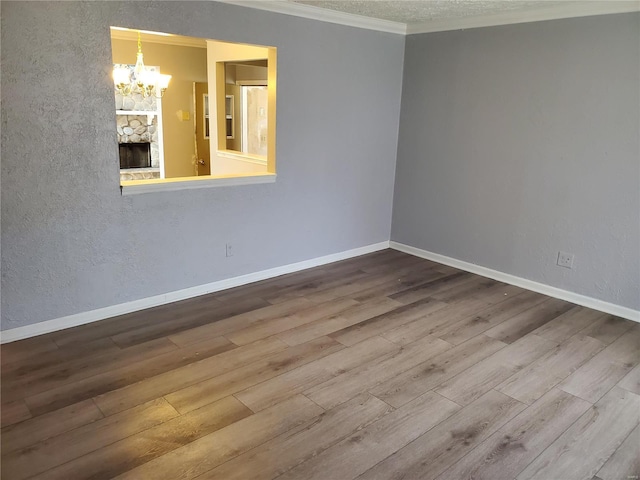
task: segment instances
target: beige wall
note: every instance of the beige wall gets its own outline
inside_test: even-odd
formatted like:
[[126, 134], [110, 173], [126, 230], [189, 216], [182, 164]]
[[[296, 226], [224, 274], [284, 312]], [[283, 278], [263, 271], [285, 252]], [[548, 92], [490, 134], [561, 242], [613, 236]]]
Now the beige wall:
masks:
[[[161, 73], [172, 75], [172, 79], [162, 101], [164, 145], [165, 176], [169, 178], [191, 176], [195, 174], [194, 158], [195, 154], [194, 135], [193, 82], [207, 82], [207, 53], [205, 48], [169, 45], [147, 42], [143, 40], [142, 48], [145, 65], [160, 67]], [[137, 42], [128, 40], [112, 39], [113, 63], [134, 64], [136, 62]], [[180, 111], [189, 112], [189, 120], [181, 120]]]
[[228, 175], [241, 174], [262, 173], [266, 173], [268, 170], [265, 164], [254, 163], [241, 158], [236, 158], [226, 157], [222, 155], [217, 155], [216, 162], [211, 164], [211, 175]]
[[251, 80], [260, 81], [264, 81], [265, 86], [268, 78], [268, 71], [266, 66], [242, 65], [235, 65], [235, 81], [247, 81]]

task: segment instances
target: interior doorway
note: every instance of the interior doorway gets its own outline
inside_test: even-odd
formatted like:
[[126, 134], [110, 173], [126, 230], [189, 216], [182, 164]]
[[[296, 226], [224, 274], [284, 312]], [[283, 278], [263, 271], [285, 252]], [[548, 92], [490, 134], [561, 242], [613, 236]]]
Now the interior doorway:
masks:
[[210, 142], [209, 137], [212, 132], [210, 131], [211, 125], [209, 117], [208, 83], [204, 82], [194, 82], [195, 118], [194, 120], [196, 160], [196, 175], [200, 176], [209, 175], [211, 171], [210, 160]]

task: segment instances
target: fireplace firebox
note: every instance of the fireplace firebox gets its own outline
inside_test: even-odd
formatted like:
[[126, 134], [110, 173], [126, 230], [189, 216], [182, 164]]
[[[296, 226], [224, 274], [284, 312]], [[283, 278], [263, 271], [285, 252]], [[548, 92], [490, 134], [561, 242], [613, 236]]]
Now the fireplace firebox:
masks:
[[146, 142], [147, 143], [123, 143], [119, 144], [119, 150], [120, 168], [122, 169], [139, 168], [147, 168], [151, 167], [150, 143]]

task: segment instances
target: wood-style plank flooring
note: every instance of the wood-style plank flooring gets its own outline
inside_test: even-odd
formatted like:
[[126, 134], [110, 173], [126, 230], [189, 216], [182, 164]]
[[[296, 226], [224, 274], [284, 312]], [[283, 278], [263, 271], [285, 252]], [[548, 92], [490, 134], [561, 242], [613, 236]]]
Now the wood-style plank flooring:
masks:
[[387, 250], [245, 286], [2, 346], [2, 478], [7, 480], [36, 479], [262, 479], [347, 480], [351, 479], [628, 480], [640, 476], [640, 325], [632, 322], [398, 252]]

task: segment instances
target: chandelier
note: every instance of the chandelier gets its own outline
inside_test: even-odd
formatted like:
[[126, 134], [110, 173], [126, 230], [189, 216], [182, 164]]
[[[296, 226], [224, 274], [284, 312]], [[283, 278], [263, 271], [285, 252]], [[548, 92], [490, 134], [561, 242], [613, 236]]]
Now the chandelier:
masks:
[[145, 97], [152, 96], [159, 98], [163, 96], [171, 79], [171, 75], [162, 75], [152, 67], [145, 67], [143, 61], [143, 57], [140, 32], [138, 32], [138, 48], [135, 66], [125, 65], [115, 65], [113, 71], [113, 79], [116, 92], [123, 96], [128, 96], [134, 94], [140, 94]]

